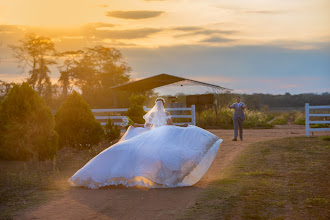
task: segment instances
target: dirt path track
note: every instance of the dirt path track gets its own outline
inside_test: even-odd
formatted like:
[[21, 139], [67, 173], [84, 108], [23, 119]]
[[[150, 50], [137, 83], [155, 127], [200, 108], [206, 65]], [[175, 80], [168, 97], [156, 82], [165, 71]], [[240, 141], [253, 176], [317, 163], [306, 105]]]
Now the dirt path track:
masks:
[[220, 146], [217, 156], [206, 175], [196, 184], [190, 187], [163, 189], [143, 189], [119, 187], [109, 187], [97, 190], [93, 190], [82, 188], [70, 188], [64, 195], [38, 207], [30, 209], [14, 219], [118, 219], [173, 219], [177, 218], [183, 213], [185, 209], [194, 204], [199, 193], [206, 189], [209, 182], [215, 179], [221, 178], [222, 170], [248, 145], [252, 143], [277, 138], [296, 136], [304, 136], [304, 126], [291, 125], [277, 126], [273, 129], [244, 130], [244, 141], [232, 142], [233, 130], [208, 130], [222, 138], [223, 142]]

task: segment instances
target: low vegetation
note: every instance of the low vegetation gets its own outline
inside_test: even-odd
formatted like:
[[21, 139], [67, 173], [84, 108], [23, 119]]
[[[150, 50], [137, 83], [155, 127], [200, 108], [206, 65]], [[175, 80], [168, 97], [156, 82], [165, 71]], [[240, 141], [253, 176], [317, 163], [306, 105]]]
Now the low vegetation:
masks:
[[274, 125], [283, 125], [287, 124], [290, 116], [290, 113], [286, 112], [283, 112], [281, 113], [272, 120], [271, 124]]
[[14, 215], [25, 209], [42, 203], [49, 199], [56, 197], [61, 197], [70, 187], [66, 180], [96, 155], [116, 141], [110, 143], [105, 141], [89, 150], [87, 149], [80, 150], [75, 148], [68, 147], [58, 150], [57, 157], [51, 160], [42, 161], [32, 160], [26, 162], [22, 161], [0, 161], [0, 219], [12, 219]]
[[330, 144], [326, 140], [329, 136], [322, 138], [307, 138], [303, 137], [279, 139], [257, 143], [249, 146], [245, 152], [235, 160], [232, 166], [226, 169], [223, 178], [213, 182], [205, 193], [201, 194], [196, 202], [182, 217], [182, 219], [330, 219], [330, 199], [328, 191], [329, 171], [330, 167], [329, 162], [329, 152]]
[[[214, 128], [233, 129], [233, 122], [232, 118], [233, 114], [233, 110], [225, 108], [220, 108], [216, 113], [214, 109], [209, 109], [205, 110], [198, 114], [197, 114], [196, 118], [197, 126], [204, 128]], [[274, 126], [268, 122], [274, 118], [274, 114], [266, 111], [261, 111], [249, 110], [245, 110], [246, 119], [244, 122], [244, 128], [273, 128]]]
[[305, 116], [304, 112], [300, 112], [296, 111], [294, 113], [294, 124], [299, 125], [305, 125]]
[[127, 110], [126, 115], [127, 116], [134, 122], [136, 123], [143, 124], [145, 123], [145, 120], [143, 118], [143, 117], [146, 113], [143, 108], [143, 105], [147, 98], [147, 97], [140, 95], [131, 95], [129, 99], [130, 104], [130, 108]]
[[120, 126], [115, 125], [113, 121], [109, 118], [108, 119], [108, 120], [105, 126], [104, 125], [105, 135], [105, 139], [108, 141], [112, 141], [118, 138], [119, 138], [121, 131], [119, 127]]

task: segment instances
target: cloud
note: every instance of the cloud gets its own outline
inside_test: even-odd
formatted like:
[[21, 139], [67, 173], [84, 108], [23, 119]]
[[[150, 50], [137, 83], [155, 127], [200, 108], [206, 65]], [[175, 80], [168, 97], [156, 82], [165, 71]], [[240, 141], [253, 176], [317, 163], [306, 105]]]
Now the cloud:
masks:
[[272, 14], [281, 14], [289, 12], [285, 10], [270, 10], [266, 9], [258, 10], [252, 10], [248, 8], [236, 7], [237, 6], [220, 5], [215, 7], [224, 10], [230, 11], [238, 13], [258, 14], [265, 14], [263, 15]]
[[236, 41], [233, 39], [225, 38], [221, 37], [217, 37], [213, 36], [215, 37], [210, 37], [205, 39], [199, 42], [208, 43], [222, 43]]
[[206, 35], [208, 36], [214, 34], [220, 34], [231, 35], [237, 33], [238, 31], [231, 30], [207, 29], [202, 27], [194, 26], [185, 26], [181, 27], [176, 27], [171, 29], [174, 30], [184, 32], [183, 34], [178, 34], [173, 37], [175, 37], [177, 38], [190, 36], [199, 35]]
[[286, 13], [286, 11], [282, 11], [278, 10], [279, 11], [271, 10], [246, 10], [245, 13], [249, 13], [260, 14], [281, 14]]
[[95, 30], [93, 34], [98, 38], [118, 39], [132, 39], [143, 38], [147, 37], [152, 34], [162, 31], [162, 29], [150, 28], [143, 28], [139, 29], [135, 29], [117, 30]]
[[111, 23], [97, 22], [95, 23], [90, 23], [88, 24], [98, 28], [99, 27], [111, 27], [115, 26], [115, 25]]
[[125, 19], [145, 19], [150, 18], [157, 17], [163, 14], [165, 12], [163, 11], [146, 11], [142, 10], [140, 11], [110, 11], [106, 12], [106, 16], [118, 18]]
[[25, 28], [23, 26], [17, 25], [6, 25], [2, 24], [1, 26], [0, 24], [0, 33], [11, 33], [19, 31], [21, 31]]
[[237, 31], [231, 30], [207, 29], [202, 27], [194, 26], [183, 26], [179, 27], [175, 27], [171, 29], [174, 30], [186, 32], [193, 34], [213, 34], [217, 33], [224, 34], [230, 34], [237, 33]]
[[101, 4], [103, 5], [97, 5], [97, 7], [106, 8], [109, 6], [105, 4]]
[[185, 31], [192, 31], [203, 30], [203, 29], [202, 27], [192, 26], [180, 26], [182, 27], [178, 27], [172, 28], [172, 30]]

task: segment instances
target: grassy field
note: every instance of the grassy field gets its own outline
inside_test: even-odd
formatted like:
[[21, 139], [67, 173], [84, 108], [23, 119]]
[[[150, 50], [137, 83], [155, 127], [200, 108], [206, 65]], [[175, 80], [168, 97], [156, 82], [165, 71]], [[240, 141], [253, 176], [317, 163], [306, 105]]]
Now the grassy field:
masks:
[[329, 176], [330, 147], [329, 136], [325, 138], [307, 138], [303, 137], [279, 139], [250, 145], [244, 153], [234, 161], [233, 165], [226, 170], [223, 178], [212, 183], [205, 193], [200, 195], [195, 205], [188, 210], [182, 217], [182, 219], [330, 219]]
[[0, 219], [11, 219], [15, 213], [35, 205], [40, 204], [51, 198], [59, 197], [69, 189], [69, 185], [66, 180], [73, 174], [71, 170], [79, 170], [85, 163], [111, 144], [112, 143], [104, 142], [101, 144], [93, 148], [93, 150], [79, 150], [70, 148], [66, 148], [59, 150], [56, 160], [47, 161], [41, 162], [36, 160], [32, 160], [27, 162], [19, 161], [0, 161]]

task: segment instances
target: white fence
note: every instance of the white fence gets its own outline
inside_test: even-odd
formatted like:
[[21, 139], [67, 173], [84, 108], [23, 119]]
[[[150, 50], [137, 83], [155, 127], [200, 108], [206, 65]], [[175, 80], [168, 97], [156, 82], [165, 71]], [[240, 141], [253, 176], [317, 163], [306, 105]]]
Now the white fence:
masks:
[[[195, 109], [195, 105], [193, 105], [189, 108], [165, 108], [165, 110], [170, 112], [177, 111], [189, 111], [192, 113], [189, 115], [171, 115], [172, 118], [190, 118], [191, 120], [191, 122], [179, 123], [175, 123], [173, 124], [178, 125], [187, 124], [196, 125]], [[117, 112], [125, 112], [129, 109], [127, 108], [120, 108], [116, 109], [92, 109], [92, 112], [95, 113]], [[114, 119], [121, 119], [126, 116], [95, 116], [95, 119], [100, 120], [109, 119], [107, 118]], [[143, 107], [145, 111], [148, 111], [152, 108], [146, 108], [148, 107], [144, 106]], [[122, 123], [123, 122], [113, 122], [118, 125]], [[101, 122], [101, 125], [105, 125], [107, 123], [105, 122]]]
[[330, 121], [312, 121], [311, 122], [310, 117], [314, 116], [315, 117], [330, 117], [330, 114], [323, 114], [325, 113], [320, 114], [316, 114], [314, 113], [310, 114], [310, 110], [317, 109], [330, 109], [330, 106], [310, 106], [309, 103], [305, 103], [305, 120], [306, 136], [309, 137], [309, 133], [312, 131], [330, 131], [330, 128], [310, 128], [310, 125], [313, 124], [330, 124]]

